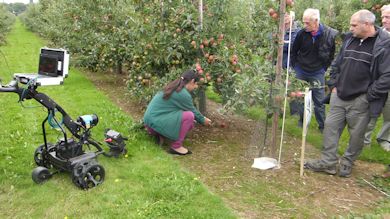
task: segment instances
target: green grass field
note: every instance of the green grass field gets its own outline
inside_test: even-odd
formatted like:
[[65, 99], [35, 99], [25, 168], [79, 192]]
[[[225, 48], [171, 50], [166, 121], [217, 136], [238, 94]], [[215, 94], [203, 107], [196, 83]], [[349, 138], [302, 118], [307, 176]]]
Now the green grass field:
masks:
[[[48, 94], [52, 98], [68, 112], [74, 119], [81, 115], [96, 113], [99, 117], [99, 125], [92, 130], [93, 137], [102, 142], [104, 129], [110, 127], [121, 132], [129, 138], [128, 144], [129, 156], [117, 159], [99, 156], [99, 163], [103, 165], [106, 170], [106, 178], [103, 184], [87, 191], [80, 190], [72, 183], [69, 173], [59, 173], [43, 185], [37, 185], [31, 179], [31, 172], [36, 166], [33, 160], [33, 154], [36, 147], [43, 143], [41, 123], [47, 114], [46, 110], [33, 100], [27, 100], [21, 105], [16, 94], [8, 93], [0, 93], [0, 122], [1, 126], [0, 139], [0, 218], [179, 218], [235, 218], [231, 210], [226, 207], [220, 198], [210, 193], [202, 183], [190, 173], [180, 167], [179, 163], [154, 144], [152, 140], [142, 133], [132, 129], [134, 124], [132, 118], [126, 115], [76, 69], [71, 69], [68, 77], [63, 86], [55, 86], [39, 87], [38, 91]], [[3, 85], [11, 80], [14, 72], [36, 72], [39, 53], [39, 49], [47, 43], [25, 29], [18, 20], [7, 38], [8, 44], [0, 48], [0, 75]], [[62, 135], [55, 130], [49, 130], [49, 140], [53, 142]]]
[[[96, 113], [99, 117], [99, 125], [92, 129], [94, 139], [102, 141], [104, 129], [109, 127], [119, 131], [129, 138], [127, 146], [129, 151], [128, 156], [117, 159], [101, 156], [98, 161], [106, 170], [106, 180], [102, 185], [87, 191], [80, 190], [72, 182], [70, 174], [62, 173], [56, 175], [43, 185], [36, 185], [31, 178], [31, 172], [36, 166], [33, 160], [33, 154], [37, 146], [41, 145], [43, 141], [41, 123], [48, 113], [35, 100], [25, 100], [21, 106], [15, 93], [0, 93], [0, 168], [0, 218], [236, 218], [231, 209], [227, 208], [220, 198], [211, 192], [199, 181], [197, 177], [183, 168], [179, 161], [159, 148], [147, 135], [133, 127], [137, 124], [100, 91], [77, 69], [72, 69], [63, 86], [38, 87], [38, 91], [48, 94], [71, 115], [74, 119], [81, 115]], [[14, 72], [36, 72], [40, 48], [48, 43], [25, 29], [18, 20], [7, 38], [8, 44], [0, 48], [0, 76], [3, 84], [11, 80]], [[298, 204], [293, 201], [280, 202], [283, 191], [297, 193], [291, 185], [280, 182], [273, 186], [267, 179], [256, 180], [256, 186], [247, 186], [248, 182], [243, 182], [244, 188], [234, 192], [227, 192], [221, 197], [243, 201], [258, 210], [263, 206], [260, 200], [278, 203], [282, 208], [291, 208]], [[365, 148], [359, 159], [386, 164], [390, 162], [390, 157], [375, 143], [371, 148]], [[321, 146], [322, 136], [316, 129], [316, 124], [313, 116], [307, 142], [317, 147]], [[295, 125], [298, 118], [287, 116], [286, 130], [290, 135], [301, 136], [301, 129]], [[263, 120], [263, 109], [253, 108], [246, 113], [250, 118]], [[49, 128], [49, 141], [54, 142], [62, 135], [55, 130]], [[306, 215], [308, 219], [313, 213], [305, 207], [298, 210], [300, 215]], [[378, 212], [388, 212], [388, 202], [376, 207]], [[348, 136], [346, 132], [342, 135], [341, 152], [345, 149]], [[218, 96], [210, 92], [213, 100], [218, 100]], [[304, 194], [297, 194], [298, 198]], [[214, 159], [218, 159], [217, 153]]]

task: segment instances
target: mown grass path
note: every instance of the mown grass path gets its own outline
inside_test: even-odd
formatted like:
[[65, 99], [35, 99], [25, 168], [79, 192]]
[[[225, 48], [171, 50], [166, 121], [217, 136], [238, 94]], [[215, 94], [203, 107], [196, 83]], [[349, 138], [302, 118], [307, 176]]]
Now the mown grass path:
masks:
[[[104, 129], [110, 127], [119, 131], [129, 138], [128, 144], [129, 156], [117, 159], [100, 157], [99, 162], [106, 168], [106, 180], [102, 185], [87, 191], [79, 190], [72, 182], [69, 174], [61, 173], [56, 175], [46, 183], [42, 185], [35, 184], [31, 179], [31, 172], [36, 166], [33, 160], [33, 152], [43, 141], [41, 131], [41, 123], [47, 113], [37, 102], [30, 100], [24, 102], [25, 109], [17, 102], [18, 98], [15, 94], [7, 93], [0, 94], [0, 201], [0, 218], [184, 218], [231, 218], [235, 217], [219, 198], [212, 194], [192, 175], [181, 168], [178, 162], [161, 150], [145, 135], [131, 129], [133, 123], [132, 118], [125, 114], [102, 93], [76, 69], [72, 69], [63, 86], [38, 87], [39, 91], [47, 94], [66, 110], [74, 118], [86, 114], [96, 113], [99, 117], [99, 125], [92, 130], [93, 138], [102, 141]], [[29, 31], [17, 20], [12, 31], [7, 38], [8, 44], [0, 48], [4, 56], [0, 54], [0, 76], [5, 84], [12, 79], [13, 72], [36, 72], [39, 53], [39, 48], [45, 46], [45, 42]], [[60, 135], [56, 130], [49, 130], [49, 140], [55, 142]]]

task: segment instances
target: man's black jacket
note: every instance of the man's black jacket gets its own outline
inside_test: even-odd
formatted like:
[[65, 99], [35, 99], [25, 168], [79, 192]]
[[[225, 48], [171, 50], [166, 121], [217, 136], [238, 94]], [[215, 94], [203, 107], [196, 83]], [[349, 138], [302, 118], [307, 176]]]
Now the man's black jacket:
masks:
[[[318, 55], [310, 58], [313, 59], [317, 59], [321, 64], [321, 68], [327, 69], [330, 66], [335, 54], [335, 41], [338, 31], [334, 29], [323, 24], [320, 25], [323, 27], [323, 32], [318, 41]], [[291, 65], [294, 66], [298, 61], [300, 55], [300, 51], [304, 44], [312, 44], [312, 41], [307, 39], [311, 38], [311, 33], [304, 30], [306, 29], [302, 29], [298, 31], [298, 32], [294, 41], [293, 46], [291, 53]], [[320, 69], [313, 69], [313, 66], [308, 66], [306, 62], [309, 60], [301, 60], [300, 67], [306, 69], [308, 72], [312, 71], [316, 71]]]
[[[387, 98], [387, 95], [390, 90], [390, 35], [386, 32], [381, 29], [382, 28], [374, 27], [378, 33], [374, 46], [373, 51], [373, 57], [370, 66], [371, 79], [370, 84], [367, 91], [367, 99], [370, 105], [370, 117], [378, 117], [380, 114]], [[349, 33], [345, 36], [343, 44], [338, 55], [334, 61], [332, 62], [330, 74], [330, 79], [327, 83], [331, 90], [335, 87], [340, 74], [340, 67], [343, 61], [344, 54], [345, 50], [351, 42], [353, 38], [352, 33]]]

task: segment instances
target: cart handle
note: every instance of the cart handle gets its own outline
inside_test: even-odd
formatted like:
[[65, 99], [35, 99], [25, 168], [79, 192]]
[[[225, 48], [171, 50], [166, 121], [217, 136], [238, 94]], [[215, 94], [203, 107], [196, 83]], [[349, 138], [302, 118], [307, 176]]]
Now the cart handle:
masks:
[[8, 84], [4, 86], [3, 87], [0, 81], [0, 92], [10, 92], [19, 93], [18, 82], [15, 80], [13, 80]]

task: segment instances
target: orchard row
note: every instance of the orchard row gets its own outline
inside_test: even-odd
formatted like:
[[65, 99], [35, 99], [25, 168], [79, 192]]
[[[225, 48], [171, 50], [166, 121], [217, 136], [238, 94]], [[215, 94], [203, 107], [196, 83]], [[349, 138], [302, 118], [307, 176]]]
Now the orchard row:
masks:
[[[54, 46], [65, 47], [72, 53], [73, 63], [94, 71], [112, 71], [129, 74], [128, 84], [130, 92], [141, 101], [146, 102], [167, 82], [178, 77], [180, 73], [189, 68], [197, 69], [201, 76], [202, 87], [211, 86], [222, 98], [223, 102], [234, 108], [240, 108], [255, 104], [268, 105], [270, 89], [270, 83], [274, 78], [274, 68], [277, 43], [276, 36], [279, 13], [278, 1], [270, 0], [211, 0], [203, 1], [203, 20], [201, 20], [198, 1], [190, 0], [157, 1], [151, 0], [80, 1], [76, 0], [40, 0], [38, 4], [31, 6], [23, 16], [23, 20], [27, 26], [52, 42]], [[322, 15], [321, 21], [342, 31], [348, 29], [348, 17], [356, 9], [365, 8], [370, 9], [383, 3], [379, 0], [369, 0], [366, 4], [360, 0], [343, 1], [339, 0], [321, 1], [287, 0], [287, 10], [294, 10], [299, 18], [305, 8], [311, 7], [320, 8]], [[273, 86], [273, 94], [283, 93], [283, 86]], [[293, 81], [292, 90], [303, 90]]]

